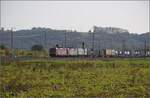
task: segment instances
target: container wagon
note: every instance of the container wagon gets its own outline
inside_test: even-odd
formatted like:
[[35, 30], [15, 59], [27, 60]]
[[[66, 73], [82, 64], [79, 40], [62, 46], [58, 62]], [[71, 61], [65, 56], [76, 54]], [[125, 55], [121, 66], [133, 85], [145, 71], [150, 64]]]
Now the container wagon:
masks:
[[80, 48], [50, 48], [49, 52], [49, 56], [52, 57], [73, 57], [82, 56], [86, 56], [89, 54], [87, 52], [89, 51], [85, 48], [86, 49]]
[[118, 52], [116, 50], [112, 49], [104, 49], [100, 51], [100, 56], [103, 57], [114, 57], [118, 55]]
[[67, 56], [67, 48], [52, 48], [49, 50], [49, 54], [51, 57], [55, 57], [59, 56], [60, 57]]

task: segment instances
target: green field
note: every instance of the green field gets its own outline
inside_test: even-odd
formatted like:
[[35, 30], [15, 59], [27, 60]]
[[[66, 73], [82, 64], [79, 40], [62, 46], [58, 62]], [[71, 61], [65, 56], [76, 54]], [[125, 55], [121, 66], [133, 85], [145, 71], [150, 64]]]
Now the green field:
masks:
[[81, 98], [85, 97], [92, 98], [96, 98], [97, 96], [101, 98], [150, 98], [150, 59], [115, 59], [111, 60], [46, 60], [37, 60], [17, 62], [13, 62], [9, 64], [4, 64], [0, 66], [0, 98], [28, 98], [47, 98], [51, 97], [56, 98], [63, 98], [61, 97], [68, 98], [72, 97], [77, 98]]

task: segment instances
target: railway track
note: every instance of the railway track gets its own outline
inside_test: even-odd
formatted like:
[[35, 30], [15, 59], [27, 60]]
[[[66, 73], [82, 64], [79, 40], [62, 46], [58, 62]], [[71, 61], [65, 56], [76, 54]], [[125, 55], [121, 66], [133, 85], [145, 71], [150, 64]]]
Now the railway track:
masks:
[[0, 56], [0, 63], [9, 63], [15, 61], [15, 62], [24, 61], [30, 61], [34, 60], [41, 61], [47, 61], [45, 60], [49, 61], [60, 60], [71, 61], [78, 60], [76, 61], [83, 60], [102, 60], [107, 61], [118, 60], [122, 59], [120, 60], [131, 59], [129, 60], [143, 59], [150, 59], [150, 57], [106, 57], [108, 58], [100, 57], [16, 57], [4, 56]]

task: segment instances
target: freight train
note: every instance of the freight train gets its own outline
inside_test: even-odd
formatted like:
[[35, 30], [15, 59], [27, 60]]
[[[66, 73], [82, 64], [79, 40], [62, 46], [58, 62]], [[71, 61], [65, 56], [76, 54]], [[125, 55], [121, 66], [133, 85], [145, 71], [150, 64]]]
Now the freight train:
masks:
[[150, 57], [150, 49], [148, 50], [122, 50], [108, 49], [102, 49], [104, 50], [100, 50], [99, 55], [101, 57]]
[[52, 57], [69, 57], [82, 56], [87, 56], [88, 55], [88, 51], [87, 48], [51, 48], [49, 51], [49, 55]]
[[50, 48], [49, 51], [49, 56], [52, 57], [78, 57], [80, 56], [89, 57], [94, 55], [94, 57], [150, 57], [150, 49], [148, 50], [121, 50], [109, 49], [105, 49], [99, 50], [99, 53], [93, 53], [90, 49], [84, 48]]

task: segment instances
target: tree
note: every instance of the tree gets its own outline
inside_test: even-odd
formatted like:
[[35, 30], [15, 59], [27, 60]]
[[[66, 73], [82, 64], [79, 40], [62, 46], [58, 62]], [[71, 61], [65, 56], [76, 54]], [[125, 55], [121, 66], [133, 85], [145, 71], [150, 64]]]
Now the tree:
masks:
[[1, 46], [0, 44], [0, 49], [5, 50], [3, 49], [7, 49], [7, 47], [6, 46], [2, 44]]
[[41, 45], [33, 45], [31, 48], [32, 51], [40, 51], [44, 50], [43, 46]]
[[59, 48], [59, 46], [60, 45], [56, 44], [56, 48]]
[[85, 46], [85, 43], [83, 41], [82, 43], [82, 47], [84, 50]]

